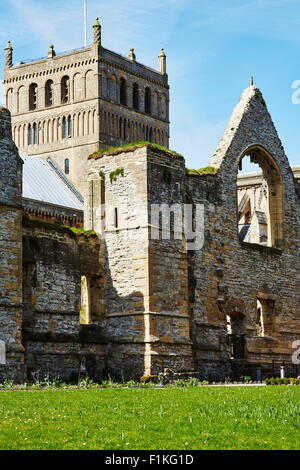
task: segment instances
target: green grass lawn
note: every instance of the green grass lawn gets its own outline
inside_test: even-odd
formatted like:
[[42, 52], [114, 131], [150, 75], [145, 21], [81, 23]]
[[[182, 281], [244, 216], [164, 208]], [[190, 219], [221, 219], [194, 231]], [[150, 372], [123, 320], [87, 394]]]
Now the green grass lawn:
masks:
[[129, 389], [53, 390], [0, 392], [0, 449], [79, 449], [134, 450], [146, 449], [150, 450], [227, 449], [300, 449], [300, 386], [270, 386], [266, 387], [204, 387], [149, 389]]

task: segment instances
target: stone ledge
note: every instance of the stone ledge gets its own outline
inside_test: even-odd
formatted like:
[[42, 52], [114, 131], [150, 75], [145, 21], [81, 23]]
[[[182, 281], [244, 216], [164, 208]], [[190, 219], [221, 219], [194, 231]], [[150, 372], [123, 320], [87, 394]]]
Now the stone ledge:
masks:
[[272, 256], [273, 255], [282, 255], [282, 250], [278, 248], [274, 247], [271, 247], [254, 243], [250, 243], [241, 241], [239, 241], [241, 247], [245, 249], [249, 249], [248, 248], [252, 250], [259, 251], [262, 253]]

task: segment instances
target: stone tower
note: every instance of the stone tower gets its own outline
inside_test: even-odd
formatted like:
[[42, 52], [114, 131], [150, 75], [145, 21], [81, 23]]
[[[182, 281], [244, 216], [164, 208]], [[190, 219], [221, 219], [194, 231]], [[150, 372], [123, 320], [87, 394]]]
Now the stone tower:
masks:
[[20, 153], [45, 158], [51, 156], [79, 190], [83, 191], [83, 176], [85, 171], [87, 156], [101, 148], [116, 146], [137, 141], [150, 141], [168, 147], [169, 141], [169, 94], [168, 77], [166, 73], [166, 58], [163, 50], [159, 56], [159, 71], [154, 70], [136, 61], [136, 56], [132, 48], [127, 58], [104, 48], [101, 43], [101, 27], [97, 18], [93, 27], [94, 37], [92, 46], [57, 55], [52, 44], [47, 57], [29, 62], [13, 64], [13, 51], [10, 41], [5, 50], [6, 63], [4, 71], [4, 98], [6, 107], [11, 111], [13, 136]]
[[110, 336], [111, 348], [109, 367], [117, 374], [121, 364], [126, 375], [130, 376], [134, 370], [137, 375], [150, 375], [168, 368], [179, 371], [189, 371], [193, 369], [188, 309], [188, 256], [185, 239], [176, 239], [172, 229], [172, 236], [162, 240], [160, 236], [152, 237], [152, 228], [158, 225], [152, 221], [152, 206], [159, 207], [163, 212], [163, 202], [168, 201], [170, 205], [180, 209], [185, 200], [183, 191], [185, 179], [185, 159], [171, 151], [155, 148], [149, 145], [122, 148], [100, 155], [94, 155], [89, 158], [88, 182], [89, 196], [86, 201], [85, 228], [95, 230], [105, 243], [106, 295], [106, 320], [102, 332], [106, 337]]
[[24, 356], [24, 349], [22, 345], [22, 307], [23, 303], [22, 296], [22, 232], [21, 228], [22, 222], [22, 163], [15, 145], [12, 140], [10, 114], [8, 110], [1, 108], [0, 113], [0, 237], [0, 314], [0, 382], [4, 379], [22, 380], [23, 376]]

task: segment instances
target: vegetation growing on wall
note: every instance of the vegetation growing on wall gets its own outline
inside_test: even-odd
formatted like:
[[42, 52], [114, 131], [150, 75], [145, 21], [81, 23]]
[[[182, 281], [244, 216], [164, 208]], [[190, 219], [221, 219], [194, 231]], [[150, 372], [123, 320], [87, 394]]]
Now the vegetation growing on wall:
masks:
[[89, 159], [95, 158], [96, 159], [102, 156], [107, 155], [112, 155], [120, 153], [122, 151], [133, 151], [139, 148], [146, 146], [153, 149], [157, 149], [169, 155], [174, 157], [183, 158], [183, 156], [174, 151], [167, 148], [163, 146], [147, 141], [143, 141], [141, 142], [137, 142], [126, 144], [120, 146], [107, 148], [108, 149], [101, 149], [93, 153], [89, 157]]
[[117, 181], [117, 177], [121, 175], [123, 178], [124, 176], [124, 169], [122, 168], [117, 168], [117, 169], [111, 172], [110, 173], [110, 181], [111, 185], [112, 183]]
[[86, 236], [95, 235], [95, 232], [92, 230], [86, 231], [82, 228], [78, 228], [66, 226], [50, 222], [46, 222], [38, 219], [32, 219], [28, 217], [28, 216], [24, 214], [23, 217], [23, 226], [26, 227], [33, 227], [44, 228], [48, 230], [53, 230], [62, 233], [67, 233], [73, 237], [75, 238], [79, 235], [84, 235]]
[[210, 166], [208, 166], [197, 170], [196, 169], [192, 169], [186, 168], [186, 172], [189, 174], [194, 175], [199, 175], [212, 174], [212, 175], [217, 173], [217, 168]]

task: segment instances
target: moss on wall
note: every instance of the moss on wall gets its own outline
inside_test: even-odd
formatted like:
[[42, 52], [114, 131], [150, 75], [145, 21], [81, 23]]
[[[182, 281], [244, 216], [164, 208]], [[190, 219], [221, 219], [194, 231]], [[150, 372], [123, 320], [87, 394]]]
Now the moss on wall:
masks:
[[113, 147], [106, 149], [101, 149], [93, 153], [89, 157], [89, 159], [95, 159], [100, 158], [105, 155], [116, 155], [123, 152], [131, 152], [139, 148], [147, 146], [147, 147], [162, 151], [169, 156], [172, 156], [178, 158], [185, 158], [176, 152], [169, 149], [160, 145], [152, 143], [148, 141], [141, 141], [143, 142], [138, 142], [126, 144], [121, 146]]

